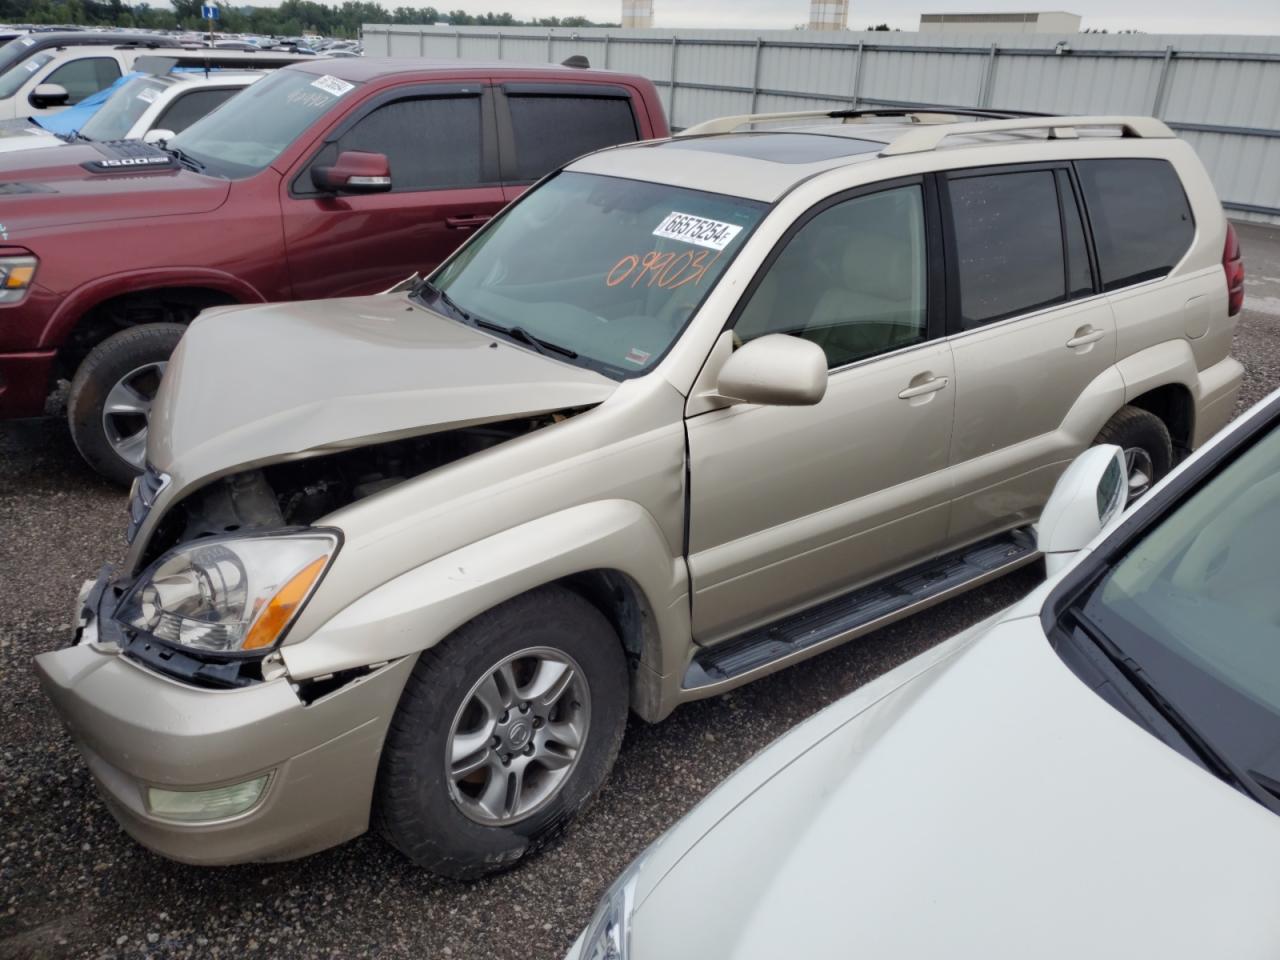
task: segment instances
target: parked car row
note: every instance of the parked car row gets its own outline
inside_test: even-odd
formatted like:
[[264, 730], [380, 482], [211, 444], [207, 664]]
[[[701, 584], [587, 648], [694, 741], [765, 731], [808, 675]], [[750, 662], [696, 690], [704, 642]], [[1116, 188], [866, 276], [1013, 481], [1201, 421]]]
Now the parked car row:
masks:
[[[832, 898], [850, 882], [868, 907], [856, 939], [881, 953], [923, 953], [936, 936], [976, 955], [1006, 945], [976, 907], [1042, 887], [1083, 908], [1087, 857], [1145, 823], [1140, 864], [1184, 862], [1156, 833], [1206, 813], [1234, 817], [1217, 842], [1269, 841], [1275, 826], [1194, 766], [1273, 808], [1265, 743], [1237, 739], [1193, 704], [1265, 704], [1265, 654], [1216, 650], [1196, 604], [1241, 604], [1273, 504], [1264, 434], [1280, 401], [1169, 477], [1232, 416], [1243, 370], [1229, 352], [1244, 289], [1239, 244], [1196, 155], [1158, 119], [884, 110], [719, 118], [670, 139], [653, 84], [636, 77], [571, 68], [353, 60], [299, 62], [266, 74], [163, 143], [85, 141], [0, 156], [6, 209], [0, 411], [36, 413], [58, 379], [71, 379], [69, 414], [75, 443], [92, 466], [131, 485], [125, 562], [82, 587], [73, 645], [36, 658], [41, 680], [121, 826], [152, 850], [199, 865], [298, 858], [375, 828], [415, 864], [464, 880], [507, 867], [552, 841], [607, 780], [629, 712], [654, 723], [689, 701], [726, 692], [1045, 557], [1053, 580], [1019, 607], [908, 664], [794, 731], [714, 794], [622, 876], [573, 952], [582, 957], [832, 953], [850, 919]], [[914, 932], [888, 922], [903, 889], [927, 878], [937, 916]], [[1272, 889], [1257, 870], [1229, 886], [1243, 920]], [[1099, 784], [1127, 777], [1126, 819], [1102, 824]], [[1048, 922], [1029, 902], [1010, 941], [1023, 945]], [[1277, 933], [1255, 920], [1234, 942], [1249, 956]], [[1237, 452], [1258, 443], [1262, 459], [1234, 474]], [[1150, 817], [1153, 798], [1181, 792], [1164, 817]], [[1120, 634], [1178, 627], [1168, 643]], [[1037, 839], [1055, 845], [1055, 861], [1031, 861]], [[1204, 937], [1162, 938], [1190, 956]], [[1118, 870], [1112, 900], [1139, 879]], [[1232, 503], [1231, 524], [1205, 524]]]

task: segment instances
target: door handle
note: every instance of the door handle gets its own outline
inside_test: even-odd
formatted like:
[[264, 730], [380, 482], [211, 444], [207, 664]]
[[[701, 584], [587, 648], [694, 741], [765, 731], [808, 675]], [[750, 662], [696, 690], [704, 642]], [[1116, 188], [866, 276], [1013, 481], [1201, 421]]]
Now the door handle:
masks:
[[1082, 328], [1077, 334], [1066, 342], [1066, 348], [1076, 348], [1097, 342], [1105, 337], [1106, 333], [1102, 330]]
[[490, 216], [460, 216], [446, 218], [445, 223], [447, 228], [452, 229], [469, 229], [481, 226], [489, 221]]
[[938, 377], [916, 385], [905, 388], [897, 395], [901, 399], [910, 399], [939, 391], [947, 387], [949, 382], [949, 378], [943, 377]]

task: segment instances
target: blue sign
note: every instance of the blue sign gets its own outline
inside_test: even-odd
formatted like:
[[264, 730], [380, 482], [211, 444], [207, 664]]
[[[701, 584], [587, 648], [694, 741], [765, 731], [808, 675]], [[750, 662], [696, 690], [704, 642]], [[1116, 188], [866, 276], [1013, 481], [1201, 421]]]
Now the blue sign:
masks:
[[220, 8], [215, 4], [207, 4], [201, 6], [201, 18], [209, 20], [218, 20], [220, 17]]

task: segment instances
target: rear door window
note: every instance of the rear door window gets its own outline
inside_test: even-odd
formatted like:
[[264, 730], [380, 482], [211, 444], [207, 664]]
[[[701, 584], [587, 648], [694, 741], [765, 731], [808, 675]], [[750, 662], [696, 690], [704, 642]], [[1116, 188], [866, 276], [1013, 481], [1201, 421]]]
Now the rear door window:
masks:
[[1066, 300], [1066, 259], [1056, 177], [1051, 168], [966, 176], [952, 176], [947, 185], [953, 237], [952, 248], [953, 272], [958, 285], [959, 327], [969, 329]]
[[119, 65], [114, 58], [98, 57], [72, 60], [58, 67], [41, 82], [62, 85], [70, 93], [68, 104], [76, 104], [113, 83], [121, 76]]
[[532, 182], [582, 155], [606, 147], [635, 141], [639, 136], [630, 98], [625, 95], [603, 96], [548, 91], [545, 87], [523, 88], [515, 84], [506, 88], [514, 152], [513, 161], [507, 164], [507, 179], [511, 182]]
[[1110, 290], [1167, 275], [1190, 247], [1195, 229], [1194, 219], [1177, 174], [1169, 162], [1161, 159], [1102, 159], [1078, 161], [1076, 166], [1093, 232], [1103, 287]]
[[194, 122], [209, 113], [239, 91], [239, 88], [225, 88], [190, 91], [179, 96], [164, 110], [153, 127], [168, 130], [178, 133], [184, 130]]

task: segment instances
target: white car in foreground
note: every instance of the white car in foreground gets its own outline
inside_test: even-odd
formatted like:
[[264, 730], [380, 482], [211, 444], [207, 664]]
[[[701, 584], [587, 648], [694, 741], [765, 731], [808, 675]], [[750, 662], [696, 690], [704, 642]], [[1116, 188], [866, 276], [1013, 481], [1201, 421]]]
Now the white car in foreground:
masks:
[[[267, 74], [267, 70], [216, 70], [208, 72], [187, 72], [137, 76], [124, 82], [79, 128], [80, 138], [97, 141], [113, 141], [129, 139], [167, 140], [219, 106], [233, 95]], [[70, 141], [35, 122], [14, 121], [0, 129], [0, 153], [60, 146]]]
[[951, 958], [1268, 958], [1280, 957], [1280, 585], [1275, 553], [1280, 537], [1280, 391], [1226, 429], [1124, 515], [1116, 508], [1126, 491], [1119, 448], [1094, 448], [1081, 456], [1059, 483], [1038, 530], [1051, 577], [1026, 599], [831, 705], [757, 755], [636, 860], [607, 893], [591, 923], [570, 952], [571, 960], [774, 960], [786, 957]]

